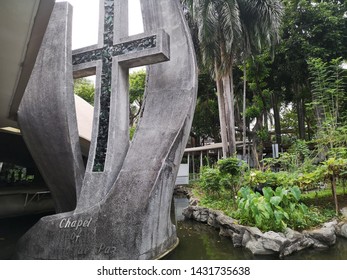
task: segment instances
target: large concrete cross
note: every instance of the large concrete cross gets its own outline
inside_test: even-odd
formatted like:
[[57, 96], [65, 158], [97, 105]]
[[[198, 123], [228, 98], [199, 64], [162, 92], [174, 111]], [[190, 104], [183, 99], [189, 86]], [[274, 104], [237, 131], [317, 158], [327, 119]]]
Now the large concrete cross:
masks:
[[[159, 258], [177, 246], [176, 229], [170, 218], [172, 196], [176, 177], [188, 138], [195, 106], [197, 90], [197, 70], [193, 45], [179, 0], [141, 0], [145, 34], [128, 37], [127, 32], [127, 0], [102, 1], [102, 21], [98, 45], [74, 52], [74, 64], [75, 77], [87, 75], [96, 72], [96, 94], [92, 138], [86, 173], [80, 168], [74, 168], [78, 157], [78, 136], [71, 133], [77, 131], [72, 112], [72, 79], [71, 54], [69, 44], [71, 16], [70, 6], [65, 3], [57, 3], [32, 78], [30, 94], [26, 100], [30, 106], [26, 106], [20, 115], [27, 132], [41, 130], [43, 118], [48, 131], [55, 132], [59, 123], [60, 128], [55, 137], [41, 133], [39, 138], [35, 134], [30, 137], [32, 146], [44, 147], [48, 151], [41, 159], [42, 169], [51, 171], [46, 178], [61, 179], [59, 183], [51, 186], [52, 193], [66, 187], [66, 176], [73, 178], [84, 173], [82, 191], [77, 193], [77, 207], [72, 211], [62, 209], [61, 213], [44, 217], [24, 235], [18, 243], [17, 257], [24, 259], [152, 259]], [[136, 132], [130, 146], [128, 133], [129, 107], [127, 91], [129, 67], [168, 60], [168, 36], [170, 36], [170, 61], [148, 66], [144, 104]], [[70, 147], [64, 154], [59, 153], [63, 144]], [[64, 200], [68, 195], [63, 192], [59, 199]], [[39, 150], [33, 150], [39, 156], [43, 153]], [[158, 29], [165, 30], [168, 35], [162, 31], [150, 32]], [[34, 118], [32, 111], [39, 111]], [[58, 171], [56, 158], [60, 160]], [[49, 168], [47, 166], [47, 160], [51, 160]], [[51, 89], [47, 97], [47, 87]], [[59, 68], [50, 69], [57, 64]], [[65, 173], [71, 169], [70, 175]], [[32, 125], [33, 118], [37, 121]]]
[[[117, 108], [114, 116], [118, 130], [113, 140], [117, 146], [121, 159], [125, 155], [129, 140], [128, 124], [129, 114], [128, 96], [124, 96], [124, 92], [128, 92], [128, 69], [132, 67], [136, 67], [165, 61], [169, 59], [169, 52], [168, 48], [169, 38], [167, 34], [163, 31], [132, 36], [128, 36], [128, 0], [106, 0], [101, 1], [100, 10], [99, 43], [96, 45], [80, 49], [73, 52], [74, 78], [78, 78], [92, 75], [96, 73], [98, 77], [96, 87], [100, 92], [96, 95], [99, 99], [96, 103], [99, 112], [98, 129], [93, 128], [98, 132], [95, 151], [91, 151], [89, 155], [93, 157], [92, 172], [103, 172], [105, 167], [109, 135], [111, 95], [115, 95], [115, 101], [119, 104], [114, 104]], [[111, 79], [113, 75], [117, 78], [115, 80]], [[90, 145], [94, 150], [94, 144]]]

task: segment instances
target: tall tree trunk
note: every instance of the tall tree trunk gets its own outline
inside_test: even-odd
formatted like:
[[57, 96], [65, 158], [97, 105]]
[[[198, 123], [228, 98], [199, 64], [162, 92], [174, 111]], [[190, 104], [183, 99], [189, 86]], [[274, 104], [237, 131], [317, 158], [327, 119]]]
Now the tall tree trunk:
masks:
[[304, 140], [305, 138], [305, 120], [304, 107], [302, 98], [299, 98], [297, 101], [297, 108], [298, 124], [299, 134], [299, 138]]
[[243, 131], [242, 135], [243, 139], [243, 152], [242, 157], [244, 161], [246, 158], [246, 137], [247, 139], [246, 132], [246, 96], [247, 90], [246, 92], [247, 79], [246, 64], [244, 61], [243, 68], [243, 79], [244, 77], [243, 86], [243, 100], [242, 119], [242, 125]]
[[274, 113], [274, 121], [275, 127], [276, 143], [280, 146], [281, 144], [281, 131], [280, 116], [279, 109], [278, 98], [277, 94], [273, 93], [272, 94], [272, 102]]
[[223, 85], [225, 97], [225, 105], [227, 113], [227, 126], [229, 138], [229, 148], [230, 154], [231, 156], [235, 156], [236, 152], [236, 148], [235, 127], [235, 123], [234, 102], [234, 94], [233, 87], [232, 72], [231, 75], [224, 75], [222, 79], [223, 81]]
[[252, 131], [251, 138], [252, 136], [252, 156], [255, 168], [260, 169], [262, 169], [263, 152], [264, 144], [262, 139], [258, 136], [258, 132], [262, 130], [264, 128], [263, 126], [264, 120], [264, 116], [262, 113], [257, 119], [256, 123], [253, 128]]
[[336, 187], [336, 179], [335, 175], [331, 175], [331, 184], [332, 192], [334, 200], [335, 206], [336, 216], [340, 215], [339, 214], [339, 208], [337, 196]]
[[220, 121], [221, 138], [222, 142], [222, 146], [223, 158], [229, 157], [228, 156], [228, 141], [227, 137], [226, 120], [225, 105], [224, 107], [225, 102], [224, 100], [223, 89], [222, 80], [220, 80], [216, 79], [216, 83], [218, 100], [219, 117]]
[[305, 140], [306, 136], [305, 127], [305, 119], [304, 102], [302, 97], [301, 96], [300, 84], [296, 84], [295, 88], [296, 90], [297, 100], [296, 104], [297, 108], [298, 126], [299, 132], [298, 130], [299, 138]]

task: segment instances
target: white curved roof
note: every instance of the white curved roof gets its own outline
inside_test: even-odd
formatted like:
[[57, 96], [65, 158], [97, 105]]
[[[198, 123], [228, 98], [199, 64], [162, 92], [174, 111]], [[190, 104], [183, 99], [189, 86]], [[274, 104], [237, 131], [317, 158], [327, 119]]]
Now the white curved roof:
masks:
[[0, 3], [0, 127], [17, 127], [16, 118], [16, 113], [36, 59], [54, 4], [55, 0], [27, 0], [23, 1], [17, 0], [1, 0]]

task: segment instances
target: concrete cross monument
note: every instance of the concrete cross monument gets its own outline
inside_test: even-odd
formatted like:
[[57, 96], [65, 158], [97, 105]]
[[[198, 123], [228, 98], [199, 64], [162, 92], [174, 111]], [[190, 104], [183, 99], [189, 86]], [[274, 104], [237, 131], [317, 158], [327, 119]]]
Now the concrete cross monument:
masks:
[[[196, 101], [197, 81], [197, 72], [193, 47], [187, 25], [178, 0], [141, 0], [141, 4], [145, 33], [133, 36], [127, 35], [127, 0], [101, 0], [101, 12], [99, 44], [73, 52], [73, 76], [80, 77], [96, 73], [96, 97], [92, 138], [86, 171], [81, 186], [75, 184], [74, 189], [77, 199], [77, 205], [74, 210], [44, 217], [22, 237], [18, 245], [18, 257], [25, 259], [153, 259], [158, 258], [169, 251], [177, 245], [176, 230], [170, 219], [171, 200], [176, 176], [188, 137]], [[33, 117], [28, 113], [35, 110], [35, 81], [54, 79], [44, 71], [46, 54], [54, 49], [62, 49], [63, 57], [58, 58], [60, 64], [64, 64], [67, 73], [71, 73], [71, 80], [66, 77], [66, 85], [72, 83], [72, 66], [68, 58], [71, 53], [63, 40], [57, 38], [56, 22], [64, 22], [60, 25], [70, 29], [70, 9], [68, 4], [58, 3], [53, 13], [52, 22], [47, 30], [42, 53], [37, 60], [37, 70], [31, 78], [32, 83], [27, 91], [28, 97], [19, 113], [23, 126], [23, 131], [31, 131], [33, 127], [23, 119]], [[128, 78], [128, 68], [147, 64], [154, 64], [147, 67], [147, 81], [143, 108], [137, 130], [131, 143], [129, 145]], [[64, 145], [73, 147], [76, 141], [69, 128], [75, 120], [67, 117], [61, 129], [62, 139], [68, 139]], [[72, 147], [69, 162], [74, 163], [79, 156], [78, 151]], [[25, 132], [27, 142], [34, 143], [37, 137]], [[81, 169], [75, 169], [73, 178], [80, 177]], [[53, 194], [65, 186], [55, 186], [51, 190]], [[70, 89], [69, 87], [58, 83], [54, 86], [58, 88]], [[46, 157], [60, 156], [53, 154], [46, 153]], [[60, 30], [60, 34], [70, 34], [65, 30]], [[43, 172], [46, 168], [42, 160], [41, 165]], [[67, 109], [58, 109], [66, 114]], [[45, 117], [50, 118], [50, 114], [46, 112]], [[41, 143], [45, 136], [41, 134]], [[54, 144], [59, 145], [59, 138]], [[60, 170], [59, 176], [64, 176]], [[62, 95], [61, 100], [67, 97]]]
[[[89, 204], [102, 199], [114, 182], [121, 168], [125, 156], [129, 147], [129, 107], [128, 86], [128, 68], [152, 64], [169, 60], [169, 36], [164, 30], [160, 29], [133, 36], [128, 36], [128, 0], [109, 0], [100, 2], [99, 44], [73, 51], [74, 78], [78, 78], [96, 74], [96, 94], [94, 126], [99, 129], [93, 129], [93, 133], [87, 168], [82, 191], [83, 199], [79, 200], [78, 207], [82, 207], [85, 203]], [[95, 190], [95, 185], [101, 181], [104, 183]], [[112, 151], [108, 154], [107, 150]]]

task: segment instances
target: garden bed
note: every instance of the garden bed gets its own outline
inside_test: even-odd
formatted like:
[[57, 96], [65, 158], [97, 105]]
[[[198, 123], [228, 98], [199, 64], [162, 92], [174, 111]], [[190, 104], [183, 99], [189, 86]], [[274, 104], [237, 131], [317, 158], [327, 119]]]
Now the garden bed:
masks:
[[198, 206], [189, 206], [184, 210], [183, 214], [186, 218], [194, 220], [198, 222], [205, 223], [219, 230], [219, 235], [231, 238], [232, 242], [235, 247], [244, 247], [248, 249], [255, 255], [268, 255], [272, 254], [280, 257], [284, 257], [299, 251], [310, 248], [327, 248], [334, 245], [336, 241], [336, 236], [347, 237], [347, 221], [339, 222], [336, 220], [323, 224], [322, 227], [310, 230], [306, 230], [302, 232], [295, 231], [289, 228], [282, 232], [269, 231], [264, 233], [255, 227], [240, 225], [237, 220], [225, 215], [220, 211]]
[[[199, 199], [193, 196], [191, 189], [180, 188], [179, 193], [187, 195], [190, 199], [190, 206], [184, 210], [183, 215], [188, 219], [192, 219], [198, 222], [205, 223], [219, 230], [220, 235], [231, 239], [235, 247], [244, 247], [248, 249], [255, 255], [277, 255], [281, 258], [306, 249], [313, 248], [322, 249], [330, 247], [335, 244], [337, 236], [347, 238], [347, 220], [345, 215], [341, 221], [336, 218], [318, 227], [308, 230], [298, 231], [288, 228], [281, 232], [269, 231], [263, 232], [256, 227], [241, 225], [238, 221], [223, 213], [223, 211], [211, 209], [203, 206], [199, 206]], [[314, 205], [320, 207], [327, 207], [331, 202], [331, 208], [335, 204], [331, 197], [324, 196], [317, 199], [311, 200]], [[343, 206], [346, 201], [347, 195], [341, 195], [337, 197]], [[342, 212], [347, 212], [345, 207]], [[311, 201], [307, 198], [306, 203]]]

